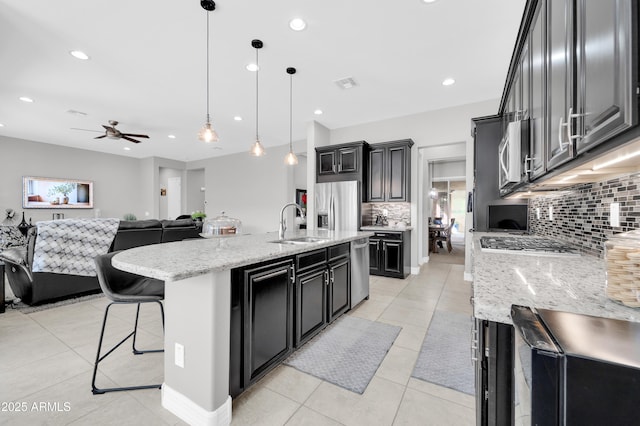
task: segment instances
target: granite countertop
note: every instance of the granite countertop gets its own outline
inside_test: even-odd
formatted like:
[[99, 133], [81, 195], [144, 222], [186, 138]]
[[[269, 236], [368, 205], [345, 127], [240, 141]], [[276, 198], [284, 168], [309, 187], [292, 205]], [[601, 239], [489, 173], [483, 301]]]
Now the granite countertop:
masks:
[[603, 259], [586, 255], [561, 257], [484, 252], [480, 250], [480, 236], [500, 234], [473, 233], [473, 274], [474, 314], [476, 318], [511, 324], [510, 309], [512, 304], [570, 312], [595, 316], [640, 322], [640, 310], [624, 306], [606, 297], [605, 292], [605, 264]]
[[372, 236], [372, 232], [308, 230], [295, 233], [287, 233], [285, 238], [308, 236], [327, 238], [327, 242], [316, 242], [308, 244], [280, 244], [271, 242], [278, 239], [277, 232], [252, 235], [241, 235], [223, 238], [197, 239], [143, 246], [129, 249], [115, 255], [112, 260], [113, 265], [118, 269], [162, 280], [179, 280], [212, 272], [216, 272], [288, 256], [366, 237]]
[[365, 226], [361, 226], [360, 230], [365, 231], [397, 231], [395, 232], [409, 231], [413, 230], [413, 226], [406, 226], [402, 228], [395, 226], [390, 226], [372, 225], [369, 225]]

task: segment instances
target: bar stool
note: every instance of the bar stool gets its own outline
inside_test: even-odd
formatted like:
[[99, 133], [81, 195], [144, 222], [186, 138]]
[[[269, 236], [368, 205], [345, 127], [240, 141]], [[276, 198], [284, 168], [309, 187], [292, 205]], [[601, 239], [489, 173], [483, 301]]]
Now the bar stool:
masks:
[[[137, 350], [136, 345], [136, 337], [140, 307], [141, 303], [159, 303], [162, 320], [162, 326], [164, 331], [164, 312], [162, 302], [164, 295], [164, 281], [141, 276], [116, 269], [111, 264], [112, 257], [119, 252], [114, 252], [95, 257], [96, 270], [100, 286], [106, 297], [111, 300], [105, 311], [93, 373], [92, 382], [92, 394], [102, 394], [109, 392], [143, 389], [160, 388], [162, 384], [107, 388], [97, 388], [95, 384], [98, 364], [131, 337], [133, 337], [132, 350], [134, 355], [157, 352], [164, 352], [164, 349], [146, 350]], [[135, 323], [133, 331], [107, 352], [101, 356], [101, 351], [107, 319], [110, 307], [115, 304], [137, 304]]]

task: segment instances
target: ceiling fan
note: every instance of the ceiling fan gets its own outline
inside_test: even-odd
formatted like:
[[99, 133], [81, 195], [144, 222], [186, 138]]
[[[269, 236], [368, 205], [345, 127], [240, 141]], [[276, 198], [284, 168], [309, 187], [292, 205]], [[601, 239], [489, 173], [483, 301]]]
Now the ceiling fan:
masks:
[[[114, 120], [108, 120], [110, 126], [102, 125], [105, 130], [105, 134], [94, 138], [95, 139], [100, 139], [106, 137], [110, 139], [124, 139], [131, 142], [136, 143], [140, 143], [140, 141], [132, 138], [144, 138], [148, 139], [150, 136], [142, 134], [122, 133], [115, 127], [118, 125], [118, 121]], [[76, 129], [79, 130], [88, 130], [86, 129]]]

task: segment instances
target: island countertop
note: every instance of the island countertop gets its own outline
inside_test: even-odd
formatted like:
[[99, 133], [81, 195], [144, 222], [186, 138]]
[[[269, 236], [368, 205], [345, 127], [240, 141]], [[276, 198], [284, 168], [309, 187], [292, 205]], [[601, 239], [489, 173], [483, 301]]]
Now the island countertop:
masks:
[[372, 236], [372, 232], [308, 230], [295, 233], [287, 233], [286, 238], [305, 236], [327, 238], [326, 242], [316, 242], [308, 244], [281, 244], [272, 242], [278, 239], [277, 232], [251, 235], [240, 235], [231, 237], [187, 240], [176, 242], [148, 245], [129, 249], [115, 255], [112, 260], [113, 266], [125, 271], [166, 281], [184, 279], [212, 272], [225, 270], [273, 259], [289, 256], [362, 238]]
[[474, 314], [476, 318], [511, 324], [510, 309], [512, 304], [570, 312], [595, 316], [640, 322], [640, 309], [627, 307], [606, 297], [605, 292], [606, 277], [604, 260], [588, 255], [561, 257], [484, 252], [480, 246], [480, 236], [498, 234], [473, 233], [473, 276]]

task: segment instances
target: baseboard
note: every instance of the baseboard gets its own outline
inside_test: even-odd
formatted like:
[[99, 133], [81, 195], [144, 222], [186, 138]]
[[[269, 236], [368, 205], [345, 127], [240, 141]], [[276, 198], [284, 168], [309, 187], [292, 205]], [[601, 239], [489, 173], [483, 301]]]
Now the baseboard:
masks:
[[473, 280], [473, 275], [472, 273], [464, 272], [464, 281], [467, 281], [472, 282]]
[[418, 275], [420, 272], [420, 268], [419, 266], [417, 267], [411, 267], [411, 275]]
[[227, 426], [231, 424], [232, 410], [232, 400], [229, 395], [225, 402], [214, 411], [208, 411], [198, 405], [182, 394], [172, 389], [165, 383], [162, 387], [162, 406], [169, 411], [190, 425], [215, 426]]

